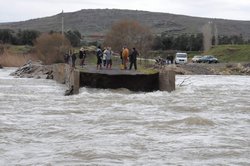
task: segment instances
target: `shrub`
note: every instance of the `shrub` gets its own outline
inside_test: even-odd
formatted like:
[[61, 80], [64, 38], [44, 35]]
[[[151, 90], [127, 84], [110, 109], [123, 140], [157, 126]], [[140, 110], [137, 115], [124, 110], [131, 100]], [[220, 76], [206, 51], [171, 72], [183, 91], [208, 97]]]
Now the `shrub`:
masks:
[[43, 34], [35, 40], [35, 50], [38, 57], [44, 64], [49, 64], [62, 62], [64, 61], [63, 58], [64, 53], [66, 53], [71, 47], [69, 40], [60, 34], [56, 33], [52, 33], [54, 34]]

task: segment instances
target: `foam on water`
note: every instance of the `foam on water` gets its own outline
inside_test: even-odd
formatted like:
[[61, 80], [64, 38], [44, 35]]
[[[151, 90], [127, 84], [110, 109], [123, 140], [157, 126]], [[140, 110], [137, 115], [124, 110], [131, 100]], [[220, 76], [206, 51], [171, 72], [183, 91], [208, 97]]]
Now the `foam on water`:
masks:
[[63, 96], [66, 87], [51, 80], [33, 79], [17, 79], [8, 75], [13, 69], [0, 70], [0, 165], [220, 165], [249, 165], [250, 143], [249, 137], [250, 117], [250, 85], [250, 77], [246, 76], [177, 76], [176, 85], [183, 84], [171, 93], [158, 91], [148, 93], [138, 92], [132, 92], [125, 89], [109, 90], [85, 88], [81, 88], [79, 95], [69, 96]]

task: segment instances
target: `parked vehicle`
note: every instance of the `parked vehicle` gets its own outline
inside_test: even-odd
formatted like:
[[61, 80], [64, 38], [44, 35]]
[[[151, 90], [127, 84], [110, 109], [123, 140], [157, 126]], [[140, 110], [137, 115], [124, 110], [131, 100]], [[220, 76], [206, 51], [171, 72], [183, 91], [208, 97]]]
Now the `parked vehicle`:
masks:
[[178, 64], [184, 64], [188, 62], [187, 53], [176, 53], [175, 59], [175, 63]]
[[195, 55], [192, 59], [193, 64], [194, 63], [198, 63], [196, 62], [201, 58], [203, 57], [200, 55]]
[[218, 59], [211, 55], [206, 55], [204, 56], [198, 60], [196, 61], [199, 63], [218, 63]]

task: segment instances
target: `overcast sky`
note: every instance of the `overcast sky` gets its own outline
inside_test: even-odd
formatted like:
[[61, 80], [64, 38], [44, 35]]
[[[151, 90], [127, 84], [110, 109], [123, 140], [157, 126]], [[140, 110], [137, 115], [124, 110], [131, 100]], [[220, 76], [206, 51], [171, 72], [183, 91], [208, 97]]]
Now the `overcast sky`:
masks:
[[64, 12], [74, 12], [83, 9], [121, 9], [142, 10], [156, 12], [160, 12], [176, 14], [181, 14], [185, 15], [202, 17], [217, 18], [240, 20], [245, 20], [250, 21], [250, 0], [125, 0], [121, 1], [117, 0], [0, 0], [0, 22], [5, 22], [22, 21], [35, 18], [50, 16], [57, 14], [64, 10]]

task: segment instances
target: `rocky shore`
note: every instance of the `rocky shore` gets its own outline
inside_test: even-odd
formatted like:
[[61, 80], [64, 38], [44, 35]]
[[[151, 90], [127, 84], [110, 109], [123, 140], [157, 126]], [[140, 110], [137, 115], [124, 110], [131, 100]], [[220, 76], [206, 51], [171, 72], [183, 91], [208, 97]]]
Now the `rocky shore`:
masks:
[[42, 65], [41, 62], [38, 61], [36, 62], [29, 61], [21, 67], [19, 68], [14, 72], [10, 74], [10, 75], [21, 78], [32, 78], [41, 79], [39, 78], [46, 79], [53, 79], [53, 71], [52, 66], [48, 65]]

